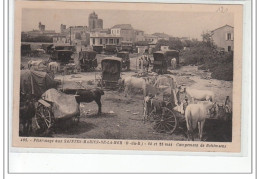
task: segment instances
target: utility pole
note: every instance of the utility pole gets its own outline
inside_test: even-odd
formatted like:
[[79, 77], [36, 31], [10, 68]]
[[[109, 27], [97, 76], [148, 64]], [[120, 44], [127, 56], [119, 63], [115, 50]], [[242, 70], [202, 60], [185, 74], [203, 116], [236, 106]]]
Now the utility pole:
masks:
[[70, 28], [70, 46], [72, 44], [71, 39], [71, 25]]

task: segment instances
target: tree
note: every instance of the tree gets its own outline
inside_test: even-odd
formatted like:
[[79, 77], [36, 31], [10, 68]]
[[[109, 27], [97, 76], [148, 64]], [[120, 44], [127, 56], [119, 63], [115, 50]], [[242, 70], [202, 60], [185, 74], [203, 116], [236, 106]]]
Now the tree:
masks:
[[146, 41], [138, 41], [133, 44], [136, 46], [148, 46], [149, 43]]
[[214, 47], [213, 39], [212, 38], [212, 34], [213, 36], [212, 32], [206, 31], [208, 32], [204, 32], [201, 34], [203, 42], [208, 46], [210, 47]]
[[169, 46], [169, 49], [174, 50], [182, 50], [183, 48], [183, 43], [177, 38], [172, 38], [169, 40], [163, 40], [163, 39], [158, 41], [155, 47], [156, 51], [160, 50], [161, 48], [161, 46]]

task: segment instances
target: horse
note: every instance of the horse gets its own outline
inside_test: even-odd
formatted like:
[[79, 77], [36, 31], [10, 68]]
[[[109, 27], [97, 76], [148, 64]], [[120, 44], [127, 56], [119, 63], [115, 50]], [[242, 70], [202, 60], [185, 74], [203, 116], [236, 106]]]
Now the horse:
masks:
[[124, 86], [124, 93], [126, 98], [127, 96], [129, 91], [134, 89], [137, 90], [135, 89], [142, 91], [143, 91], [143, 88], [144, 90], [146, 84], [149, 83], [149, 79], [147, 78], [139, 78], [131, 76], [130, 76], [128, 77], [127, 77], [123, 79], [122, 79], [120, 83]]
[[93, 101], [95, 101], [97, 103], [98, 107], [98, 114], [99, 116], [102, 112], [101, 108], [102, 108], [101, 100], [101, 96], [104, 95], [104, 91], [98, 88], [94, 88], [96, 89], [64, 89], [63, 92], [67, 94], [74, 94], [76, 99], [77, 103], [83, 103], [81, 102], [89, 103]]
[[189, 141], [191, 136], [192, 141], [194, 141], [194, 136], [193, 130], [195, 130], [198, 124], [199, 133], [199, 137], [200, 141], [202, 141], [203, 129], [206, 118], [209, 116], [208, 114], [212, 109], [216, 107], [216, 103], [213, 103], [209, 101], [204, 101], [206, 102], [195, 104], [189, 104], [186, 109], [185, 112], [185, 118], [187, 127], [188, 139]]
[[165, 87], [170, 87], [174, 89], [177, 88], [177, 82], [175, 78], [171, 76], [165, 75], [161, 75], [157, 77], [155, 83], [154, 81], [154, 86], [158, 88]]
[[196, 100], [200, 101], [209, 101], [213, 102], [214, 99], [214, 95], [215, 96], [213, 92], [208, 90], [201, 90], [186, 88], [185, 87], [183, 93], [187, 94], [190, 98], [192, 98], [193, 103], [195, 98]]
[[232, 120], [232, 104], [230, 100], [229, 96], [227, 96], [224, 104], [217, 104], [217, 106], [216, 111], [214, 111], [216, 115], [216, 117], [217, 119], [226, 121], [228, 120]]

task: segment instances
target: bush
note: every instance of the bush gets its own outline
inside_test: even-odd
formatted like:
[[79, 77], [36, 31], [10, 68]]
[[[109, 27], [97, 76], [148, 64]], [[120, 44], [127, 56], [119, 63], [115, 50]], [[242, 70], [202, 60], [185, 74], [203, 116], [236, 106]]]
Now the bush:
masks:
[[52, 37], [46, 36], [40, 36], [34, 37], [22, 35], [21, 40], [21, 42], [45, 42], [52, 43], [53, 41]]
[[232, 81], [233, 79], [233, 54], [229, 53], [225, 54], [227, 55], [222, 55], [217, 64], [214, 68], [210, 69], [211, 72], [212, 70], [212, 75], [211, 73], [212, 78], [218, 79], [221, 80]]
[[134, 46], [148, 46], [149, 42], [145, 41], [138, 41], [134, 43]]
[[213, 69], [212, 68], [212, 72], [211, 77], [215, 79], [230, 81], [234, 80], [233, 79], [233, 63], [228, 63], [230, 64], [225, 64], [219, 65]]
[[172, 50], [182, 50], [183, 48], [184, 47], [182, 42], [177, 38], [171, 38], [171, 40], [159, 40], [156, 45], [155, 47], [155, 51], [159, 51], [161, 50], [161, 46], [169, 46], [169, 49]]
[[201, 42], [198, 46], [190, 48], [191, 49], [187, 51], [183, 51], [181, 54], [182, 58], [185, 59], [184, 64], [187, 65], [198, 65], [200, 70], [208, 70], [212, 72], [211, 77], [216, 79], [223, 80], [232, 81], [233, 79], [233, 53], [227, 52], [221, 52], [217, 51], [217, 48], [213, 46], [210, 46], [203, 42]]

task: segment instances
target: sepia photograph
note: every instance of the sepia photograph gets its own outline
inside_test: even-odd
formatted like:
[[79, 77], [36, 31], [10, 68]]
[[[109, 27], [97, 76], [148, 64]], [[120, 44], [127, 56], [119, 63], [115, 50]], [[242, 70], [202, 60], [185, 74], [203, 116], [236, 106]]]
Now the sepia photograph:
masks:
[[49, 147], [111, 149], [186, 151], [219, 151], [240, 152], [240, 132], [242, 41], [242, 7], [237, 5], [217, 5], [130, 3], [81, 2], [75, 3], [63, 2], [64, 6], [58, 6], [59, 2], [50, 7], [45, 2], [18, 2], [16, 16], [19, 17], [15, 26], [14, 93], [13, 144], [24, 147]]

